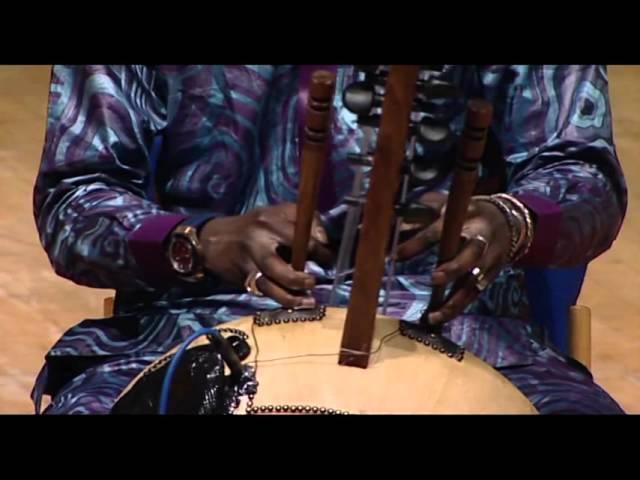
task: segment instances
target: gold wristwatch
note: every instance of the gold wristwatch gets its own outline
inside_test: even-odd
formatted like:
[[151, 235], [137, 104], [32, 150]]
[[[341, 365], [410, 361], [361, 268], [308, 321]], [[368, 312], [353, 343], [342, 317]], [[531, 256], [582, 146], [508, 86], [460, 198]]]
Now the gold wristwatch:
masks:
[[199, 228], [214, 216], [209, 215], [205, 217], [196, 217], [188, 218], [174, 228], [170, 235], [167, 251], [167, 256], [174, 271], [184, 280], [194, 282], [202, 280], [205, 275], [205, 266], [203, 249], [199, 239]]

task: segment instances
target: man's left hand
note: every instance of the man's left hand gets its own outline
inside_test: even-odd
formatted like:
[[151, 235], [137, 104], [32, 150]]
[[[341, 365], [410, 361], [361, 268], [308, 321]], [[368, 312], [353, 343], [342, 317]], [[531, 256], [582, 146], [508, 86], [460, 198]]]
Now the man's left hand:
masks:
[[[432, 272], [432, 286], [443, 286], [453, 283], [452, 292], [440, 309], [429, 314], [428, 321], [433, 325], [443, 324], [461, 314], [498, 275], [507, 264], [510, 248], [511, 233], [506, 219], [500, 209], [486, 201], [472, 201], [462, 230], [463, 242], [459, 253], [454, 259], [439, 266]], [[441, 240], [446, 195], [429, 193], [421, 198], [422, 203], [441, 206], [441, 215], [437, 220], [400, 245], [397, 252], [397, 260], [405, 260], [414, 257]]]

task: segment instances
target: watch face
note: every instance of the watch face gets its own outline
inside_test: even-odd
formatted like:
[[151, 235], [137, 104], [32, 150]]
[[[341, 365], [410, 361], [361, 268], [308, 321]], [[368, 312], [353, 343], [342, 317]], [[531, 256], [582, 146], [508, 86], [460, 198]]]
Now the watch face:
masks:
[[175, 237], [170, 245], [169, 256], [174, 267], [180, 274], [190, 274], [194, 268], [194, 248], [188, 239], [180, 237]]

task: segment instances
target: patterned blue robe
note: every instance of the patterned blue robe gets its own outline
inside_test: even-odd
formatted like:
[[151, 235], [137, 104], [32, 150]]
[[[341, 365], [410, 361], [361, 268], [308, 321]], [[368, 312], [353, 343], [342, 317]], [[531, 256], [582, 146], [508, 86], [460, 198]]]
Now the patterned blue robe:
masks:
[[[205, 212], [231, 216], [264, 205], [297, 200], [301, 82], [308, 69], [297, 66], [55, 66], [52, 75], [45, 146], [34, 193], [34, 211], [41, 242], [58, 274], [79, 284], [118, 291], [117, 313], [109, 319], [88, 319], [67, 331], [49, 352], [32, 394], [38, 411], [44, 394], [53, 397], [46, 413], [107, 413], [119, 393], [141, 369], [198, 329], [276, 306], [271, 300], [253, 297], [213, 281], [197, 285], [183, 284], [171, 274], [161, 244], [172, 227], [187, 216]], [[614, 146], [605, 66], [450, 66], [446, 67], [441, 77], [461, 84], [466, 98], [480, 95], [495, 104], [494, 132], [507, 163], [507, 190], [527, 204], [536, 217], [536, 239], [530, 253], [517, 265], [509, 266], [468, 310], [445, 327], [445, 334], [502, 372], [544, 413], [620, 413], [620, 407], [580, 367], [556, 352], [530, 318], [521, 266], [565, 266], [586, 263], [609, 248], [619, 232], [626, 209], [626, 187]], [[341, 212], [340, 199], [351, 189], [352, 173], [346, 163], [346, 153], [357, 150], [360, 133], [353, 116], [341, 105], [341, 91], [353, 76], [351, 68], [339, 66], [330, 174], [323, 186], [323, 209], [328, 226], [337, 227]], [[390, 303], [390, 314], [415, 321], [429, 297], [428, 276], [436, 259], [433, 250], [398, 267]], [[314, 293], [321, 301], [327, 298], [334, 272], [309, 264], [319, 281]], [[151, 163], [151, 148], [158, 134], [164, 139], [158, 164]], [[462, 109], [451, 125], [460, 129]], [[341, 302], [346, 304], [349, 284], [341, 292]]]

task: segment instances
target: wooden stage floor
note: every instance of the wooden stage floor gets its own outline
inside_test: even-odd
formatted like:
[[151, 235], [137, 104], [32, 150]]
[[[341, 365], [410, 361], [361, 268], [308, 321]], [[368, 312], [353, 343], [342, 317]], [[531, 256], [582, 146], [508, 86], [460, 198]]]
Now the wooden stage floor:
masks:
[[[49, 71], [47, 66], [0, 66], [0, 191], [3, 206], [0, 215], [0, 413], [30, 413], [32, 409], [29, 394], [35, 376], [41, 366], [44, 354], [65, 329], [82, 319], [100, 316], [103, 298], [111, 292], [83, 288], [55, 276], [39, 243], [32, 215], [32, 188], [42, 149]], [[591, 307], [593, 312], [593, 371], [598, 381], [631, 413], [640, 413], [640, 240], [640, 216], [633, 213], [640, 204], [640, 102], [640, 66], [611, 66], [610, 77], [617, 147], [625, 169], [630, 190], [629, 212], [621, 235], [611, 250], [591, 264], [580, 302]]]

